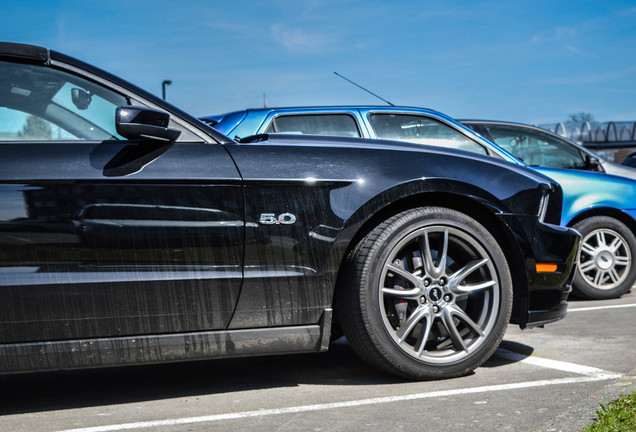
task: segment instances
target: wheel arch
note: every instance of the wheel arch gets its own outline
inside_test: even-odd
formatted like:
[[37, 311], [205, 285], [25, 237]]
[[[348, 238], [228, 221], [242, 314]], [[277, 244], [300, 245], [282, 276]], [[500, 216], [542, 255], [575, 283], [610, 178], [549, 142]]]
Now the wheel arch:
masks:
[[571, 227], [588, 218], [596, 216], [602, 216], [611, 217], [623, 223], [636, 235], [636, 221], [626, 213], [616, 208], [610, 207], [598, 207], [586, 210], [578, 214], [568, 222], [566, 226]]
[[[474, 219], [486, 228], [500, 246], [507, 260], [513, 283], [513, 307], [510, 322], [514, 324], [525, 324], [527, 314], [528, 278], [525, 269], [524, 259], [511, 231], [502, 220], [498, 218], [493, 211], [484, 201], [477, 198], [456, 193], [431, 191], [409, 195], [387, 204], [376, 211], [358, 228], [351, 238], [339, 266], [336, 290], [346, 289], [342, 281], [342, 276], [347, 266], [349, 257], [352, 251], [361, 240], [378, 225], [385, 220], [401, 212], [414, 208], [435, 206], [449, 208], [465, 214]], [[512, 269], [524, 269], [521, 273]], [[337, 317], [337, 310], [334, 302], [334, 309]]]

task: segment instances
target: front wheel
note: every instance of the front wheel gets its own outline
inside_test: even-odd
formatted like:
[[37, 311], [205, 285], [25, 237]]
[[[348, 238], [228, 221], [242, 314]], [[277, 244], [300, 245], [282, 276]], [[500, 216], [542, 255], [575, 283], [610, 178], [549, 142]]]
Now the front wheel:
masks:
[[604, 216], [595, 216], [583, 220], [574, 226], [582, 235], [581, 247], [578, 258], [578, 264], [574, 280], [573, 292], [578, 296], [590, 299], [606, 299], [619, 297], [630, 290], [636, 279], [636, 267], [633, 262], [636, 251], [636, 238], [629, 228], [616, 219]]
[[341, 325], [353, 349], [368, 363], [400, 376], [418, 379], [435, 379], [452, 377], [468, 373], [486, 361], [498, 346], [507, 327], [512, 305], [512, 282], [507, 262], [499, 245], [490, 233], [478, 222], [462, 213], [442, 207], [426, 207], [406, 211], [390, 218], [373, 229], [351, 252], [345, 276], [341, 280], [337, 300]]

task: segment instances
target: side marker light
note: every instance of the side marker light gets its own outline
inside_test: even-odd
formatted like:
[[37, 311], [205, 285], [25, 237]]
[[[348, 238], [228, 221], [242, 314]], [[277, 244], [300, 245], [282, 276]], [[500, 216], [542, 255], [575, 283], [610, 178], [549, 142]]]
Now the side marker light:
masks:
[[553, 273], [557, 271], [557, 264], [540, 263], [536, 263], [536, 272], [539, 273]]

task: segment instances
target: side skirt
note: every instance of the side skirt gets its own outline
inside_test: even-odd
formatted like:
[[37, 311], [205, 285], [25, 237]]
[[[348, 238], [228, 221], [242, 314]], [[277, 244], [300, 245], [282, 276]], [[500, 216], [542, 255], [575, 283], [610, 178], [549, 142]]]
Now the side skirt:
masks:
[[153, 363], [160, 363], [222, 358], [301, 353], [326, 351], [329, 344], [332, 314], [332, 309], [326, 309], [319, 323], [314, 325], [256, 329], [187, 333], [130, 337], [45, 342], [0, 345], [0, 374], [114, 366]]

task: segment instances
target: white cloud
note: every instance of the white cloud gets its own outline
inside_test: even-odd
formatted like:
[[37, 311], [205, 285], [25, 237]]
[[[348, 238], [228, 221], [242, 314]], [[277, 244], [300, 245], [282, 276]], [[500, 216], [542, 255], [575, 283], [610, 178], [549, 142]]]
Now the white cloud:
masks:
[[571, 45], [565, 45], [565, 48], [569, 51], [573, 53], [582, 57], [598, 59], [599, 57], [598, 55], [585, 52]]
[[621, 16], [628, 15], [636, 13], [636, 7], [629, 9], [620, 13]]
[[254, 30], [253, 27], [248, 24], [237, 23], [220, 21], [214, 21], [216, 22], [205, 23], [204, 26], [217, 30], [225, 31], [235, 33], [242, 33], [251, 32]]
[[291, 52], [298, 53], [314, 53], [328, 51], [333, 45], [336, 39], [332, 36], [314, 32], [310, 32], [303, 29], [290, 27], [280, 24], [270, 26], [271, 35], [274, 40]]
[[544, 32], [536, 35], [530, 40], [535, 43], [540, 43], [560, 41], [571, 38], [577, 36], [577, 29], [573, 27], [557, 27], [557, 28], [548, 32]]
[[636, 74], [636, 67], [631, 67], [621, 70], [613, 71], [605, 73], [586, 75], [576, 76], [558, 77], [540, 80], [540, 84], [594, 84], [606, 82], [610, 82]]

